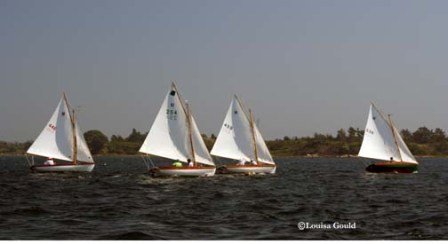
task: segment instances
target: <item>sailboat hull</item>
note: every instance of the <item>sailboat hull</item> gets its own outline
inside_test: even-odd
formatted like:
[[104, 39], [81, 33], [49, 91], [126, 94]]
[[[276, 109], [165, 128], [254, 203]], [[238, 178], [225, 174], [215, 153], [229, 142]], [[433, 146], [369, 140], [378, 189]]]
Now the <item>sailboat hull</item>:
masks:
[[216, 167], [182, 167], [167, 166], [163, 167], [159, 167], [153, 169], [149, 172], [155, 176], [161, 176], [182, 177], [193, 177], [210, 176], [214, 176], [216, 171]]
[[228, 173], [247, 174], [275, 174], [276, 170], [276, 165], [269, 165], [265, 164], [261, 165], [239, 165], [233, 164], [235, 165], [226, 165], [225, 167]]
[[41, 173], [48, 172], [90, 172], [94, 169], [95, 165], [94, 163], [79, 163], [75, 165], [76, 164], [60, 164], [60, 163], [56, 165], [46, 165], [32, 166], [31, 169], [34, 172], [43, 172]]
[[389, 162], [377, 162], [379, 163], [374, 163], [368, 166], [366, 169], [367, 172], [376, 173], [413, 173], [417, 172], [418, 166], [418, 165], [413, 163]]

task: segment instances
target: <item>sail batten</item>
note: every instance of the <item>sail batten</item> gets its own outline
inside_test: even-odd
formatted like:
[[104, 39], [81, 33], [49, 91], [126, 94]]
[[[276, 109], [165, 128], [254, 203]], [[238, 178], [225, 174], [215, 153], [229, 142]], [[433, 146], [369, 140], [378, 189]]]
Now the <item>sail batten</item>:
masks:
[[[239, 99], [235, 96], [232, 100], [220, 131], [211, 152], [212, 155], [236, 160], [255, 161], [258, 157], [258, 161], [267, 164], [275, 164], [262, 136], [255, 123], [252, 129], [250, 119], [245, 112]], [[257, 149], [257, 158], [255, 155], [254, 145]]]
[[370, 106], [368, 118], [361, 147], [358, 156], [368, 158], [398, 162], [417, 163], [414, 157], [407, 147], [398, 131], [395, 127], [390, 119], [386, 119], [378, 109], [373, 104]]
[[[211, 157], [205, 145], [193, 116], [190, 118], [187, 117], [187, 112], [175, 86], [173, 84], [172, 88], [168, 93], [165, 98], [155, 120], [152, 125], [144, 142], [139, 150], [139, 152], [183, 162], [187, 162], [188, 159], [192, 159], [192, 152], [194, 152], [194, 157], [197, 163], [200, 163], [208, 165], [214, 165]], [[188, 125], [188, 118], [191, 121], [191, 125]], [[191, 130], [191, 142], [189, 133]]]

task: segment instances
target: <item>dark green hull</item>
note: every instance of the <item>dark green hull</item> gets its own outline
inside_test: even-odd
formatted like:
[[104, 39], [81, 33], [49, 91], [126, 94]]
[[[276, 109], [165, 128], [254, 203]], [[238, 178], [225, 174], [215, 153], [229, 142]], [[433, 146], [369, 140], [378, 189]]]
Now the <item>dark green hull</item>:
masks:
[[408, 163], [401, 163], [379, 162], [381, 163], [376, 163], [369, 165], [366, 169], [367, 172], [376, 173], [413, 173], [417, 172], [418, 168], [418, 164]]

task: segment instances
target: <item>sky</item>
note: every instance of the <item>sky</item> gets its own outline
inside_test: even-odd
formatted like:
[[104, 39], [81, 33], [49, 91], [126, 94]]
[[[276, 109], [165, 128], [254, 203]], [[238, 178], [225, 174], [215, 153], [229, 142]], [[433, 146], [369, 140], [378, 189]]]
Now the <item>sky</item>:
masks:
[[357, 127], [364, 129], [371, 100], [386, 113], [390, 113], [397, 127], [415, 129], [421, 126], [448, 130], [448, 30], [448, 1], [378, 0], [146, 0], [0, 0], [0, 140], [22, 141], [35, 139], [48, 121], [64, 90], [72, 106], [78, 107], [78, 121], [83, 130], [99, 129], [109, 136], [115, 134], [126, 136], [134, 129], [148, 131], [172, 82], [176, 82], [182, 96], [188, 100], [201, 133], [218, 134], [233, 94], [238, 94], [247, 107], [251, 108], [265, 138], [270, 139], [286, 136], [309, 136], [315, 133], [334, 133], [340, 128]]

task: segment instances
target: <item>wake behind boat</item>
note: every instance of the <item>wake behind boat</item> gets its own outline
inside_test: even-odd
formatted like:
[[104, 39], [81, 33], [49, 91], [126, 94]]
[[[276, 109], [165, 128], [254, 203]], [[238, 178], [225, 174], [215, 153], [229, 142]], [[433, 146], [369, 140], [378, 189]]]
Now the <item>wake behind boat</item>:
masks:
[[249, 115], [247, 115], [243, 108], [242, 103], [235, 94], [228, 110], [221, 129], [214, 145], [211, 151], [212, 155], [240, 161], [239, 163], [234, 163], [225, 165], [225, 171], [232, 173], [255, 174], [274, 174], [276, 170], [276, 165], [267, 147], [265, 142], [254, 121], [252, 112], [249, 109]]
[[368, 158], [382, 160], [384, 161], [373, 163], [366, 168], [366, 171], [374, 173], [412, 173], [417, 172], [418, 163], [408, 148], [401, 136], [398, 130], [394, 125], [390, 116], [390, 114], [387, 119], [376, 107], [372, 102], [370, 108], [367, 123], [365, 130], [362, 144], [358, 156]]
[[[75, 111], [70, 112], [69, 106], [65, 92], [50, 120], [37, 138], [27, 151], [27, 154], [33, 155], [31, 161], [31, 170], [34, 172], [91, 172], [95, 165], [92, 157], [75, 117]], [[46, 161], [46, 165], [34, 165], [34, 155], [50, 158]], [[56, 162], [52, 159], [61, 160], [65, 162]]]
[[192, 115], [188, 103], [184, 104], [174, 83], [173, 83], [147, 136], [139, 151], [148, 155], [157, 156], [177, 161], [173, 165], [156, 167], [154, 164], [149, 173], [159, 176], [214, 176], [216, 168], [203, 140], [196, 123]]

